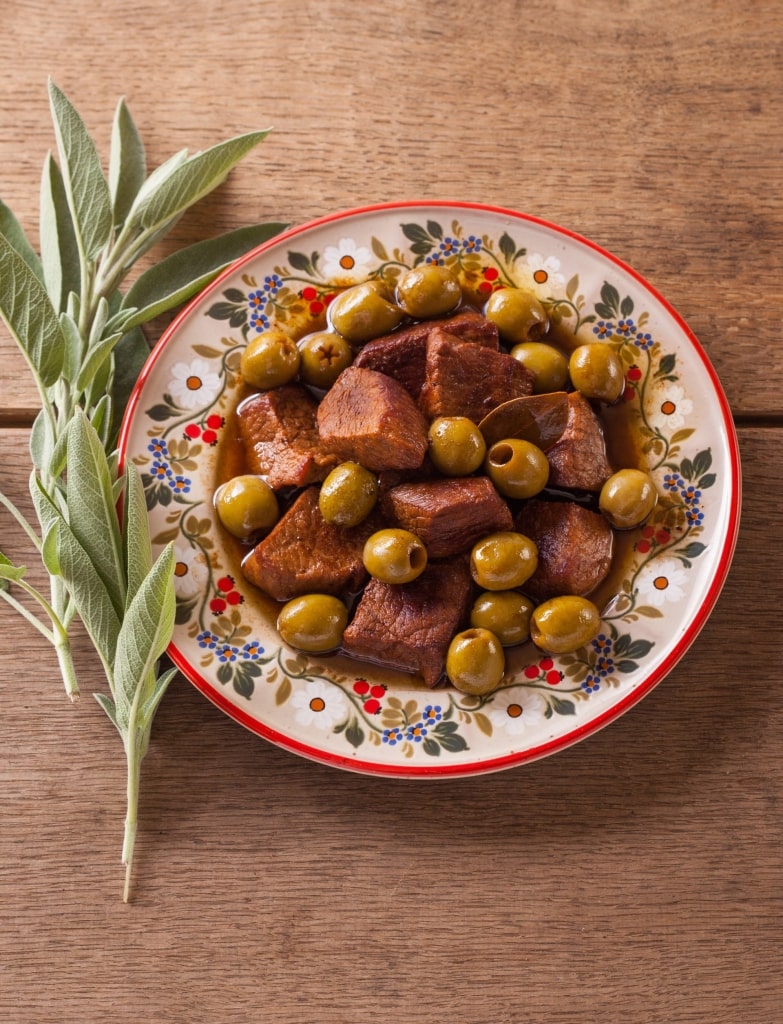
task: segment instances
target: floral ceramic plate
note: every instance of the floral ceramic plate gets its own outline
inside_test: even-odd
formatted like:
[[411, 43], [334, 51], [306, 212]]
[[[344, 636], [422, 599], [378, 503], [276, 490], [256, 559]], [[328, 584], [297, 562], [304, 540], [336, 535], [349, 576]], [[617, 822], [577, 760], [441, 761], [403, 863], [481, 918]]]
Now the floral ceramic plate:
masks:
[[[181, 314], [152, 354], [133, 397], [123, 430], [122, 449], [143, 474], [154, 545], [175, 544], [178, 619], [170, 655], [182, 672], [222, 710], [263, 737], [298, 754], [337, 767], [388, 776], [458, 776], [503, 769], [553, 753], [603, 727], [641, 699], [671, 669], [693, 641], [717, 599], [731, 561], [739, 522], [740, 472], [736, 439], [725, 396], [702, 348], [675, 311], [629, 267], [585, 239], [533, 217], [478, 204], [433, 202], [388, 204], [334, 215], [291, 230], [249, 254], [224, 273]], [[270, 611], [242, 578], [236, 552], [217, 524], [212, 499], [238, 392], [240, 349], [257, 333], [278, 322], [301, 335], [324, 327], [327, 305], [341, 288], [376, 275], [391, 278], [421, 261], [446, 264], [459, 272], [465, 293], [478, 305], [496, 288], [512, 284], [534, 288], [549, 311], [555, 328], [588, 340], [602, 337], [616, 347], [627, 372], [621, 407], [639, 459], [656, 479], [660, 498], [652, 520], [626, 538], [611, 593], [603, 603], [602, 632], [577, 653], [551, 659], [528, 644], [508, 651], [508, 670], [502, 687], [488, 697], [469, 697], [449, 688], [430, 690], [414, 678], [338, 656], [305, 657], [280, 643]]]

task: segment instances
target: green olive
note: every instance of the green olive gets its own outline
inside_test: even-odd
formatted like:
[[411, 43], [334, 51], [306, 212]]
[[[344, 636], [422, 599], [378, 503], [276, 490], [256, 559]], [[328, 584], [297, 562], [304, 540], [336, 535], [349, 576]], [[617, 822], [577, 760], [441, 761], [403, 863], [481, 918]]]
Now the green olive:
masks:
[[274, 491], [262, 477], [251, 475], [239, 475], [220, 486], [215, 495], [215, 506], [220, 522], [229, 533], [242, 540], [248, 540], [259, 532], [269, 530], [276, 523], [279, 516], [279, 505]]
[[379, 489], [377, 477], [366, 468], [354, 462], [344, 462], [333, 469], [323, 482], [319, 494], [319, 509], [324, 519], [331, 524], [346, 527], [356, 526], [368, 516], [376, 504]]
[[530, 599], [516, 591], [485, 591], [478, 595], [473, 604], [470, 615], [470, 626], [487, 629], [496, 635], [503, 646], [510, 646], [524, 642], [530, 636], [529, 624], [534, 605]]
[[280, 329], [272, 328], [260, 334], [251, 340], [242, 352], [240, 363], [241, 374], [246, 381], [255, 387], [266, 390], [278, 387], [292, 380], [299, 370], [300, 360], [299, 350], [293, 340]]
[[530, 623], [531, 639], [541, 649], [553, 654], [562, 654], [571, 653], [586, 645], [598, 635], [601, 623], [601, 617], [598, 608], [587, 598], [569, 595], [552, 598], [539, 605], [532, 614]]
[[514, 499], [527, 499], [541, 492], [547, 483], [549, 476], [549, 463], [543, 451], [531, 442], [517, 438], [509, 438], [497, 442], [490, 447], [485, 458], [485, 470], [498, 491], [505, 496]]
[[348, 289], [335, 298], [329, 308], [329, 318], [334, 329], [351, 344], [360, 345], [397, 327], [403, 318], [403, 311], [384, 297], [375, 282], [366, 282]]
[[474, 472], [482, 464], [486, 450], [486, 445], [482, 434], [475, 423], [466, 417], [437, 417], [430, 426], [428, 434], [430, 458], [437, 469], [446, 476], [455, 477], [467, 475]]
[[286, 603], [279, 613], [277, 621], [277, 629], [282, 640], [294, 648], [311, 653], [324, 653], [339, 647], [348, 619], [348, 611], [346, 606], [339, 598], [329, 595], [316, 593], [299, 596]]
[[397, 286], [397, 297], [399, 305], [409, 316], [421, 319], [435, 317], [453, 310], [461, 301], [461, 289], [459, 281], [452, 271], [447, 267], [436, 264], [423, 264], [404, 272], [400, 277]]
[[523, 534], [511, 531], [499, 531], [485, 537], [474, 545], [470, 559], [471, 574], [475, 582], [483, 589], [494, 591], [511, 589], [522, 586], [535, 571], [538, 564], [538, 551], [534, 542]]
[[524, 289], [511, 287], [495, 290], [488, 300], [485, 307], [485, 316], [496, 324], [502, 340], [510, 346], [533, 340], [539, 340], [548, 330], [549, 322], [545, 309], [535, 294]]
[[421, 540], [415, 534], [403, 529], [389, 528], [378, 531], [370, 536], [364, 545], [363, 560], [365, 567], [370, 575], [383, 582], [391, 584], [401, 584], [410, 582], [418, 577], [425, 569], [427, 562], [427, 551]]
[[638, 526], [648, 517], [656, 505], [658, 496], [653, 480], [647, 473], [637, 469], [623, 469], [613, 474], [602, 487], [599, 498], [599, 507], [612, 526], [618, 529], [628, 529]]
[[343, 369], [349, 366], [353, 359], [353, 353], [346, 339], [334, 332], [316, 332], [305, 337], [299, 342], [300, 360], [301, 358], [300, 375], [306, 383], [319, 388], [328, 388], [333, 384]]
[[511, 349], [510, 354], [527, 368], [533, 375], [533, 393], [538, 394], [546, 394], [564, 389], [568, 380], [568, 361], [563, 353], [552, 345], [535, 341], [519, 343]]
[[574, 387], [586, 397], [612, 403], [618, 399], [624, 389], [624, 373], [620, 358], [608, 343], [598, 341], [578, 346], [571, 354], [569, 361], [569, 374]]
[[446, 664], [446, 673], [453, 686], [461, 692], [473, 695], [484, 695], [496, 689], [502, 680], [505, 670], [505, 658], [502, 646], [497, 636], [488, 629], [478, 628], [470, 628], [456, 635], [452, 640], [447, 651]]

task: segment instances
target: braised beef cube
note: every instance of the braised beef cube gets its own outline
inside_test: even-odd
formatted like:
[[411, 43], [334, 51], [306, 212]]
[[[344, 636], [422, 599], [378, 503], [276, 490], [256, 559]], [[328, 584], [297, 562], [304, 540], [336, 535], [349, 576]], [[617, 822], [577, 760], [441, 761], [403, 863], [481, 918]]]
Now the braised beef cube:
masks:
[[346, 528], [331, 525], [323, 519], [318, 506], [318, 487], [310, 487], [302, 492], [268, 535], [247, 555], [242, 564], [243, 575], [277, 601], [285, 601], [305, 593], [316, 592], [342, 596], [357, 592], [368, 578], [362, 560], [362, 553], [365, 541], [379, 526], [379, 521], [372, 516], [356, 527]]
[[608, 575], [612, 561], [613, 531], [602, 515], [574, 502], [533, 499], [525, 504], [516, 517], [516, 528], [535, 542], [538, 548], [538, 567], [523, 588], [531, 597], [542, 600], [565, 594], [584, 596], [592, 592]]
[[425, 380], [419, 399], [419, 406], [430, 420], [440, 416], [465, 416], [477, 423], [498, 405], [511, 399], [531, 395], [533, 388], [533, 376], [524, 365], [508, 354], [460, 341], [440, 328], [434, 328], [428, 336]]
[[[387, 374], [400, 382], [414, 399], [418, 399], [425, 379], [427, 339], [433, 327], [433, 321], [424, 321], [374, 339], [364, 346], [355, 359], [353, 365], [371, 369]], [[498, 331], [496, 325], [475, 310], [465, 310], [453, 316], [436, 321], [435, 325], [466, 342], [494, 349], [498, 349]]]
[[465, 623], [471, 596], [472, 584], [467, 559], [447, 563], [430, 563], [422, 574], [412, 583], [397, 585], [371, 579], [365, 589], [352, 620], [344, 633], [343, 646], [348, 654], [405, 672], [420, 674], [428, 686], [434, 687], [443, 677], [447, 650], [451, 640]]
[[383, 496], [383, 508], [386, 514], [400, 526], [416, 534], [423, 542], [431, 558], [444, 558], [468, 550], [482, 537], [494, 531], [512, 529], [512, 516], [507, 504], [499, 495], [488, 477], [469, 477], [458, 479], [438, 479], [420, 483], [405, 483], [393, 488]]
[[273, 488], [300, 487], [323, 480], [339, 460], [332, 454], [325, 452], [321, 444], [316, 423], [317, 403], [306, 389], [297, 385], [287, 385], [268, 391], [253, 395], [241, 403], [238, 412], [238, 434], [244, 445], [248, 472], [263, 476]]
[[394, 469], [414, 469], [421, 466], [427, 452], [427, 423], [411, 397], [401, 384], [385, 374], [351, 365], [341, 373], [318, 407], [317, 422], [322, 445], [328, 451], [345, 460], [353, 460], [374, 471]]
[[550, 469], [549, 486], [575, 490], [599, 491], [612, 472], [608, 459], [602, 426], [588, 400], [577, 391], [568, 395], [569, 408], [567, 426], [560, 439], [547, 452]]

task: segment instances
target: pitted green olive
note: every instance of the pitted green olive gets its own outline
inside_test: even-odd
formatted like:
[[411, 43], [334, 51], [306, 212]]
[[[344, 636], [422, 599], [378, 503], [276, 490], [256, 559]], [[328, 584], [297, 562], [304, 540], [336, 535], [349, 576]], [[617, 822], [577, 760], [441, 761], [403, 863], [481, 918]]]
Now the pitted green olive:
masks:
[[384, 297], [375, 282], [366, 282], [347, 289], [335, 298], [329, 308], [329, 318], [334, 329], [351, 344], [360, 345], [378, 336], [391, 331], [399, 325], [404, 315], [402, 310]]
[[484, 591], [474, 601], [470, 615], [470, 623], [472, 627], [488, 629], [496, 635], [503, 646], [511, 646], [524, 642], [530, 635], [529, 624], [534, 605], [530, 599], [516, 591]]
[[518, 344], [511, 349], [510, 354], [527, 368], [533, 375], [533, 394], [547, 394], [564, 389], [568, 380], [568, 361], [563, 353], [553, 346], [542, 342], [531, 341]]
[[495, 290], [487, 301], [485, 308], [485, 316], [496, 324], [502, 340], [508, 347], [533, 340], [538, 340], [546, 334], [549, 324], [548, 317], [542, 304], [534, 293], [520, 288], [509, 287]]
[[277, 621], [277, 630], [284, 642], [297, 649], [311, 653], [324, 653], [335, 649], [340, 645], [348, 619], [348, 610], [344, 603], [336, 597], [324, 594], [310, 594], [297, 597], [286, 603], [279, 613]]
[[539, 605], [532, 614], [530, 624], [531, 639], [540, 649], [553, 654], [562, 654], [571, 653], [586, 645], [597, 636], [600, 629], [601, 617], [598, 608], [587, 598], [569, 595], [552, 598]]
[[421, 319], [439, 316], [453, 310], [461, 301], [461, 287], [457, 278], [449, 268], [436, 264], [423, 264], [404, 272], [400, 277], [397, 286], [397, 297], [400, 307], [410, 316]]
[[499, 531], [484, 538], [475, 544], [471, 552], [470, 561], [471, 574], [475, 582], [483, 589], [493, 591], [513, 589], [522, 586], [535, 571], [538, 565], [538, 551], [534, 542], [523, 534], [512, 531]]
[[363, 562], [369, 574], [380, 581], [391, 584], [401, 584], [410, 582], [418, 577], [427, 566], [427, 551], [419, 537], [407, 530], [394, 528], [389, 528], [378, 531], [369, 537], [364, 546], [363, 553]]
[[480, 695], [489, 693], [496, 689], [502, 680], [505, 670], [505, 658], [502, 646], [497, 636], [490, 630], [472, 627], [456, 635], [452, 640], [447, 651], [446, 666], [446, 674], [454, 687], [465, 694]]
[[637, 526], [644, 522], [657, 504], [657, 492], [653, 481], [647, 473], [637, 469], [623, 469], [613, 474], [603, 485], [599, 498], [599, 507], [612, 526], [618, 529], [629, 529]]
[[306, 383], [319, 388], [329, 388], [343, 370], [352, 363], [353, 353], [347, 340], [335, 332], [324, 331], [308, 335], [299, 342], [300, 360], [300, 375]]
[[597, 341], [578, 346], [572, 353], [569, 360], [569, 374], [574, 387], [586, 397], [611, 403], [618, 399], [624, 388], [624, 374], [621, 360], [613, 348], [606, 342]]
[[466, 417], [453, 416], [451, 417], [438, 417], [431, 423], [428, 434], [430, 458], [437, 469], [446, 476], [458, 477], [472, 473], [481, 466], [486, 450], [486, 446], [483, 436], [475, 423]]
[[346, 462], [340, 464], [331, 471], [323, 482], [319, 494], [319, 509], [324, 519], [331, 524], [346, 527], [356, 526], [368, 516], [376, 504], [379, 489], [377, 477], [366, 468], [354, 462]]
[[292, 380], [297, 374], [300, 364], [300, 353], [295, 342], [278, 328], [272, 328], [258, 335], [250, 341], [242, 352], [240, 360], [240, 370], [243, 378], [254, 387], [264, 390], [276, 388]]
[[548, 461], [543, 451], [531, 442], [517, 438], [509, 438], [493, 444], [488, 451], [484, 463], [486, 472], [499, 492], [507, 497], [515, 499], [527, 499], [541, 492], [548, 482], [550, 469]]
[[250, 475], [238, 475], [220, 486], [215, 494], [215, 507], [221, 523], [228, 532], [242, 540], [248, 540], [258, 533], [268, 530], [276, 523], [279, 515], [278, 501], [274, 491], [265, 480], [258, 476]]

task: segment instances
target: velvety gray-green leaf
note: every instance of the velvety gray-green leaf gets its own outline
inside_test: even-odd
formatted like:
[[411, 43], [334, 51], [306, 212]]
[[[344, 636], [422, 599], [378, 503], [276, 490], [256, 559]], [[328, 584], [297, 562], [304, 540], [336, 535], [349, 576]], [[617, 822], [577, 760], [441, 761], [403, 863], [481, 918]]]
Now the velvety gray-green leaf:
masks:
[[149, 728], [158, 706], [169, 685], [177, 673], [177, 668], [170, 668], [163, 673], [156, 679], [155, 684], [141, 709], [140, 719], [143, 728]]
[[49, 86], [50, 105], [61, 162], [61, 169], [76, 234], [81, 243], [80, 248], [88, 260], [95, 259], [111, 237], [113, 221], [109, 187], [103, 172], [97, 149], [81, 117], [62, 91], [50, 79]]
[[111, 399], [109, 395], [103, 395], [97, 404], [88, 411], [88, 415], [92, 425], [99, 437], [104, 448], [107, 449], [110, 445], [110, 437], [113, 412]]
[[124, 510], [124, 521], [123, 538], [127, 585], [126, 604], [133, 599], [152, 567], [152, 559], [148, 513], [145, 496], [140, 474], [132, 462], [128, 462], [125, 467], [124, 477], [125, 481], [123, 506]]
[[42, 266], [47, 290], [54, 308], [60, 313], [68, 307], [71, 295], [76, 295], [80, 287], [80, 257], [67, 197], [60, 169], [49, 152], [44, 162], [41, 184], [40, 203], [39, 236]]
[[146, 177], [146, 159], [144, 146], [134, 121], [124, 99], [121, 99], [117, 106], [112, 131], [109, 172], [109, 184], [115, 224], [119, 224], [124, 221]]
[[25, 261], [39, 280], [43, 281], [43, 269], [39, 258], [29, 241], [21, 225], [13, 212], [5, 203], [0, 200], [0, 234], [4, 235], [8, 241]]
[[67, 454], [68, 489], [67, 494], [69, 520], [75, 537], [87, 553], [111, 600], [117, 615], [121, 616], [125, 601], [125, 579], [119, 523], [114, 503], [111, 474], [106, 454], [100, 439], [84, 413], [79, 410], [69, 424]]
[[27, 572], [26, 567], [20, 566], [15, 566], [7, 556], [0, 552], [0, 579], [7, 581], [15, 582], [21, 580]]
[[60, 324], [45, 288], [24, 260], [4, 236], [0, 234], [0, 313], [27, 360], [35, 376], [46, 386], [53, 384], [59, 377], [63, 363], [63, 353], [65, 342]]
[[88, 390], [102, 369], [105, 362], [111, 355], [122, 336], [119, 331], [109, 336], [102, 338], [91, 346], [83, 363], [75, 383], [77, 392], [84, 392]]
[[31, 429], [29, 440], [29, 450], [33, 466], [40, 470], [47, 466], [52, 455], [56, 441], [51, 421], [44, 411], [40, 410], [36, 416]]
[[114, 677], [116, 706], [120, 722], [125, 723], [131, 707], [134, 703], [140, 710], [154, 693], [156, 663], [168, 646], [173, 630], [176, 601], [174, 587], [174, 556], [173, 545], [165, 548], [141, 583], [136, 593], [126, 609], [117, 642]]
[[213, 280], [216, 275], [252, 249], [283, 231], [288, 225], [281, 223], [267, 223], [242, 228], [189, 246], [163, 259], [141, 275], [126, 295], [124, 301], [127, 306], [137, 306], [137, 313], [126, 323], [126, 328], [140, 325], [165, 312], [187, 301]]
[[124, 739], [123, 730], [117, 718], [116, 708], [113, 700], [110, 696], [94, 691], [93, 695], [110, 720]]
[[247, 133], [222, 143], [194, 155], [172, 172], [145, 200], [136, 210], [143, 227], [148, 230], [164, 224], [191, 206], [221, 184], [233, 167], [267, 136], [268, 130]]
[[112, 442], [118, 435], [124, 413], [143, 367], [150, 354], [149, 344], [141, 328], [135, 328], [122, 336], [115, 350], [115, 369], [111, 392], [113, 411], [113, 420], [111, 436]]
[[68, 313], [61, 313], [59, 319], [61, 328], [66, 342], [63, 359], [62, 376], [68, 383], [74, 383], [82, 364], [84, 345], [77, 323]]
[[115, 662], [121, 622], [110, 595], [96, 570], [91, 557], [81, 545], [66, 522], [61, 518], [56, 527], [57, 554], [60, 572], [93, 644], [107, 669], [107, 675], [111, 678], [111, 669]]

